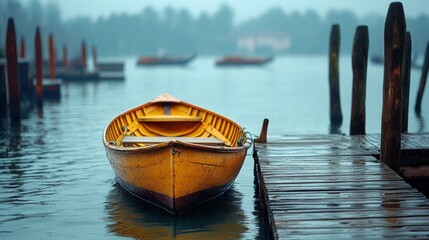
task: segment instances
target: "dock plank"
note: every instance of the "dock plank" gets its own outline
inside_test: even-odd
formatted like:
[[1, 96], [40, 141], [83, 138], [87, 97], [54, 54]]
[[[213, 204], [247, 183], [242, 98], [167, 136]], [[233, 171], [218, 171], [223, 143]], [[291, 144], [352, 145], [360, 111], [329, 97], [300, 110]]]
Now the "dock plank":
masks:
[[[274, 138], [268, 144], [256, 144], [255, 167], [262, 204], [267, 209], [272, 235], [276, 239], [304, 239], [308, 238], [327, 239], [352, 238], [373, 239], [388, 238], [397, 239], [420, 238], [429, 238], [429, 200], [422, 194], [408, 184], [392, 170], [372, 155], [378, 154], [380, 138], [376, 135], [369, 135], [358, 137], [350, 137], [342, 135], [320, 135], [302, 136], [296, 135]], [[429, 148], [429, 139], [420, 136], [407, 135], [402, 147], [408, 149], [420, 149], [424, 147]]]
[[[410, 133], [406, 134], [401, 134], [401, 150], [425, 149], [429, 149], [429, 134]], [[364, 135], [352, 136], [351, 139], [360, 142], [362, 147], [363, 147], [367, 150], [373, 150], [377, 151], [380, 147], [381, 138], [381, 134], [367, 134], [369, 135]]]

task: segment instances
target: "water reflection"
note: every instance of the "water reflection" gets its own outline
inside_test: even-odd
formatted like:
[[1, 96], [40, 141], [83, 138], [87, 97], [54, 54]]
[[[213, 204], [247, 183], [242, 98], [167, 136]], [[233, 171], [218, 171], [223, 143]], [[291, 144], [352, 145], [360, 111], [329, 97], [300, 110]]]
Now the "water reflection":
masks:
[[404, 224], [401, 217], [397, 217], [401, 215], [401, 211], [403, 211], [401, 208], [401, 201], [395, 193], [387, 193], [382, 195], [382, 200], [381, 204], [383, 212], [387, 217], [384, 218], [386, 226], [392, 228], [404, 227]]
[[423, 116], [419, 113], [418, 115], [416, 112], [416, 116], [418, 128], [417, 132], [420, 133], [422, 133], [424, 131], [425, 127], [425, 122]]
[[255, 167], [253, 170], [254, 175], [253, 184], [254, 195], [253, 196], [253, 214], [256, 220], [257, 218], [259, 222], [258, 235], [258, 239], [269, 239], [270, 237], [270, 232], [271, 230], [269, 224], [268, 214], [265, 208], [263, 199], [260, 199], [263, 197], [260, 190], [259, 185], [257, 178], [257, 173], [255, 164], [251, 164]]
[[105, 202], [105, 208], [108, 218], [111, 222], [108, 226], [110, 232], [116, 235], [126, 237], [131, 237], [137, 239], [205, 239], [209, 238], [222, 239], [239, 239], [247, 230], [247, 220], [244, 212], [241, 208], [243, 195], [237, 191], [233, 187], [223, 195], [206, 203], [199, 206], [194, 210], [179, 216], [174, 216], [150, 204], [127, 193], [116, 181]]
[[[11, 121], [11, 127], [5, 126], [8, 124], [6, 120], [5, 122], [0, 130], [2, 134], [3, 138], [0, 139], [0, 143], [1, 147], [0, 156], [2, 158], [10, 158], [10, 161], [2, 161], [0, 165], [0, 172], [4, 176], [10, 176], [10, 181], [5, 182], [1, 181], [4, 188], [13, 189], [19, 189], [23, 184], [21, 180], [24, 172], [18, 159], [20, 157], [21, 139], [21, 126], [19, 122], [15, 122]], [[20, 197], [17, 194], [16, 197]]]
[[329, 127], [329, 134], [342, 134], [341, 124], [331, 124]]

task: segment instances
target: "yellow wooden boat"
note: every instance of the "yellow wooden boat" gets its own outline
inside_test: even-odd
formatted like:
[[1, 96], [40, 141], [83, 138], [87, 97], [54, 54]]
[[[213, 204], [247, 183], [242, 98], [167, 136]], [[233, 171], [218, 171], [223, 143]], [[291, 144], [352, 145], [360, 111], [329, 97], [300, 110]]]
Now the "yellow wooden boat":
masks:
[[233, 121], [216, 113], [182, 101], [167, 94], [163, 94], [154, 100], [125, 112], [113, 119], [104, 129], [103, 140], [107, 156], [121, 186], [134, 195], [150, 202], [174, 214], [180, 214], [192, 208], [198, 204], [219, 196], [231, 187], [243, 164], [248, 149], [251, 145], [251, 140], [247, 138], [243, 128]]

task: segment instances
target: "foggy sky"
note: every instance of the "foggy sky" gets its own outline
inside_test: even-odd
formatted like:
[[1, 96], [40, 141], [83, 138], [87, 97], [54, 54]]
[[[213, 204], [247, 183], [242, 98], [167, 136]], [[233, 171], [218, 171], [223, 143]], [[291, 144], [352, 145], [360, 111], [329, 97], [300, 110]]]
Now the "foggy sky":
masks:
[[[232, 0], [228, 1], [222, 0], [157, 0], [155, 1], [143, 0], [68, 0], [39, 0], [43, 5], [54, 1], [60, 8], [63, 19], [67, 19], [74, 18], [78, 16], [86, 16], [90, 17], [94, 20], [100, 17], [107, 17], [113, 13], [136, 13], [149, 6], [161, 11], [168, 6], [178, 9], [187, 9], [194, 17], [198, 17], [203, 12], [210, 14], [217, 11], [222, 4], [226, 4], [234, 10], [234, 22], [239, 23], [258, 16], [271, 8], [280, 6], [287, 13], [294, 11], [304, 12], [311, 9], [317, 11], [321, 16], [325, 16], [330, 9], [341, 10], [350, 10], [355, 12], [358, 17], [363, 17], [372, 14], [385, 15], [391, 0], [292, 0]], [[403, 0], [404, 9], [407, 16], [415, 17], [422, 14], [429, 15], [429, 0]], [[32, 0], [19, 0], [24, 4], [29, 4]]]

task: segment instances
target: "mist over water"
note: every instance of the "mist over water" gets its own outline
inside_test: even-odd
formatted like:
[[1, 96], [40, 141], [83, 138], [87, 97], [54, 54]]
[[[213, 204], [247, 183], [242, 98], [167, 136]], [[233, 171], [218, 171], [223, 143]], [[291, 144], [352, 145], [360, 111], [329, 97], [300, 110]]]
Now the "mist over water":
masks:
[[[295, 4], [288, 2], [275, 4], [263, 11], [259, 11], [241, 23], [234, 23], [236, 16], [250, 8], [258, 8], [263, 3], [245, 3], [239, 9], [235, 3], [220, 4], [211, 11], [204, 11], [197, 15], [192, 14], [192, 6], [178, 8], [175, 4], [167, 5], [163, 8], [155, 8], [156, 4], [138, 4], [135, 11], [121, 12], [115, 11], [98, 18], [92, 18], [82, 13], [73, 18], [64, 18], [63, 13], [68, 9], [62, 9], [64, 3], [60, 2], [32, 1], [26, 2], [7, 0], [0, 2], [0, 33], [5, 31], [8, 17], [14, 17], [17, 26], [18, 38], [23, 37], [29, 46], [32, 46], [36, 26], [40, 26], [43, 41], [47, 49], [48, 34], [53, 33], [57, 48], [57, 55], [61, 56], [61, 49], [65, 45], [69, 48], [69, 57], [78, 57], [80, 52], [80, 43], [84, 38], [88, 45], [97, 47], [100, 57], [168, 54], [187, 54], [195, 52], [201, 55], [217, 56], [227, 54], [267, 55], [272, 54], [312, 54], [325, 55], [328, 50], [329, 31], [332, 24], [340, 24], [341, 32], [341, 54], [351, 54], [352, 41], [357, 25], [367, 25], [369, 30], [369, 55], [383, 55], [384, 23], [388, 7], [387, 3], [376, 5], [383, 9], [377, 9], [377, 13], [359, 14], [350, 8], [338, 8], [339, 3], [329, 5], [326, 1], [299, 11], [293, 8]], [[415, 11], [416, 6], [423, 5], [421, 9], [426, 9], [422, 1], [404, 1], [404, 8], [407, 19], [407, 31], [411, 32], [413, 44], [413, 55], [420, 58], [424, 53], [429, 36], [427, 29], [429, 22], [428, 13], [408, 15], [408, 9]], [[33, 47], [28, 47], [28, 56], [33, 56]], [[375, 2], [364, 1], [359, 5], [376, 4]], [[325, 14], [321, 14], [318, 8], [328, 9]], [[4, 39], [0, 37], [0, 47], [4, 44]], [[86, 9], [93, 5], [78, 7]]]

